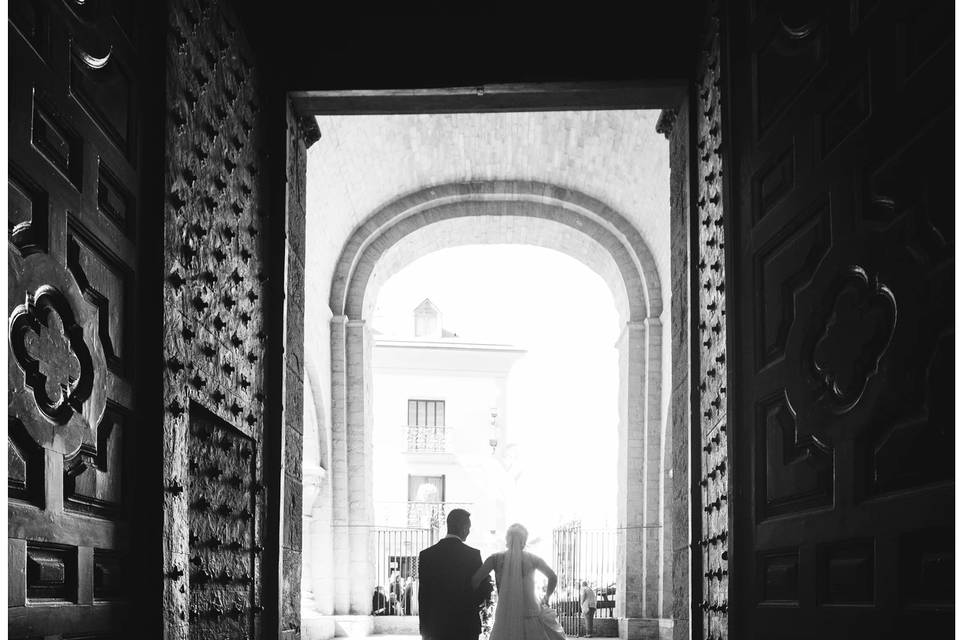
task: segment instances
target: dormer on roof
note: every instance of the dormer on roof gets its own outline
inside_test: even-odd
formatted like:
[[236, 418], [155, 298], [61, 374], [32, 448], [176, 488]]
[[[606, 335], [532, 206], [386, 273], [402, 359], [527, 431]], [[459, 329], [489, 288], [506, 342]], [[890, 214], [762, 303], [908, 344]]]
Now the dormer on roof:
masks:
[[415, 337], [433, 338], [443, 338], [442, 315], [440, 311], [432, 302], [429, 298], [425, 298], [414, 310], [414, 333]]

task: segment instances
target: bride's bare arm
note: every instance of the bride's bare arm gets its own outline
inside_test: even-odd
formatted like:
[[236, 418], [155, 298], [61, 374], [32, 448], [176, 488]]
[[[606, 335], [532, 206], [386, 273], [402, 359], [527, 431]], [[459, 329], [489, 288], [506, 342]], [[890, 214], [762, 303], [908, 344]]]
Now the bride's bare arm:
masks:
[[494, 569], [496, 560], [496, 554], [491, 554], [484, 562], [481, 566], [474, 574], [471, 580], [471, 585], [474, 590], [478, 588], [483, 581], [490, 573]]
[[544, 601], [545, 602], [549, 600], [556, 588], [558, 581], [557, 575], [547, 563], [541, 558], [537, 556], [533, 556], [534, 562], [534, 566], [546, 576], [548, 580]]

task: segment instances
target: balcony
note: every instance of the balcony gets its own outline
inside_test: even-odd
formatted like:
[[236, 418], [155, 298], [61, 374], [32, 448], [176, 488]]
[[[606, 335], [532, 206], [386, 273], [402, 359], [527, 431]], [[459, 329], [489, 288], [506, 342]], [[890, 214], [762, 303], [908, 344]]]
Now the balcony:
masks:
[[374, 507], [377, 527], [403, 527], [417, 529], [432, 529], [439, 532], [445, 527], [446, 515], [454, 508], [472, 509], [473, 504], [466, 502], [431, 502], [408, 501], [404, 502], [377, 502]]
[[409, 527], [433, 528], [438, 530], [446, 526], [446, 517], [450, 510], [457, 508], [469, 509], [473, 503], [453, 503], [449, 502], [435, 503], [409, 501], [407, 505], [407, 522]]
[[448, 426], [434, 426], [406, 425], [407, 439], [407, 452], [426, 453], [443, 453], [447, 451], [446, 446]]

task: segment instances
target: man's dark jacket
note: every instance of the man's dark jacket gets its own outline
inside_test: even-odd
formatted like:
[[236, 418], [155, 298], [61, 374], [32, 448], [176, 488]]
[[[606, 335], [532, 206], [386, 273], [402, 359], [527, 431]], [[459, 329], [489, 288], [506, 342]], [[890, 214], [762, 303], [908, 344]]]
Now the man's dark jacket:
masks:
[[426, 640], [453, 640], [476, 639], [481, 631], [479, 605], [490, 596], [493, 587], [487, 578], [476, 591], [471, 586], [471, 577], [482, 564], [480, 551], [465, 544], [457, 538], [447, 537], [419, 553], [419, 623], [421, 636]]

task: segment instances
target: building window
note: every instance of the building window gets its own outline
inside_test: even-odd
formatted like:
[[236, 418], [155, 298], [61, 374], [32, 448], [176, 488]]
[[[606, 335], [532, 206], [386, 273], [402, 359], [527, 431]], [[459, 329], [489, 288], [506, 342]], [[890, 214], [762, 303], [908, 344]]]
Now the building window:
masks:
[[408, 414], [406, 426], [407, 434], [407, 451], [414, 452], [444, 452], [446, 448], [445, 401], [439, 400], [422, 400], [410, 399], [408, 403]]
[[408, 502], [442, 503], [445, 499], [445, 476], [428, 476], [408, 475]]
[[445, 476], [426, 476], [408, 475], [408, 527], [440, 529], [445, 518], [444, 506], [445, 498]]
[[445, 426], [445, 401], [439, 400], [416, 400], [412, 399], [408, 401], [408, 415], [407, 426]]

